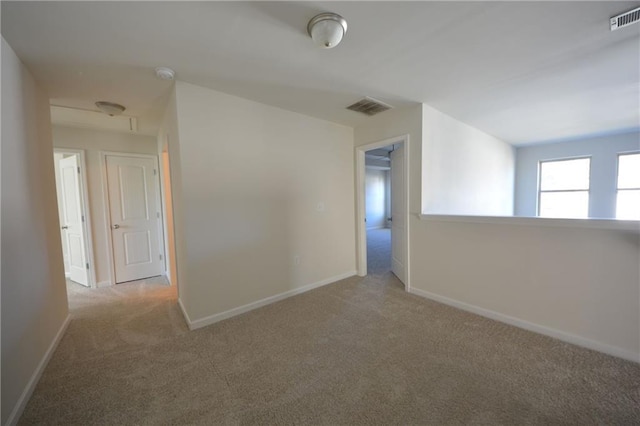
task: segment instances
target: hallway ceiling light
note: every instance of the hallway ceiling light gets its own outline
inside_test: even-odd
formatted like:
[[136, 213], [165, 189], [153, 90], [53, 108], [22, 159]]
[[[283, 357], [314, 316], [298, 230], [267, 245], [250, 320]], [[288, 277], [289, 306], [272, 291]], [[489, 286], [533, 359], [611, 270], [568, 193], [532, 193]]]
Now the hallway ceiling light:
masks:
[[116, 116], [121, 114], [125, 111], [125, 107], [119, 104], [114, 103], [105, 101], [99, 101], [95, 103], [96, 107], [102, 111], [110, 116]]
[[314, 41], [315, 43], [324, 48], [333, 48], [339, 44], [347, 30], [347, 21], [342, 17], [334, 13], [321, 13], [310, 20], [307, 27], [308, 33]]

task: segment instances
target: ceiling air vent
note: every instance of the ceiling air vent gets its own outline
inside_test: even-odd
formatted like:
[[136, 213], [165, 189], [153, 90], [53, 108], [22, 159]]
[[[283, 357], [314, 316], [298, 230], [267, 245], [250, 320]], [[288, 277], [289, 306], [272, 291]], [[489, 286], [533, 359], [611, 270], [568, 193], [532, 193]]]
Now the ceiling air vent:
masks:
[[372, 116], [381, 112], [388, 110], [393, 107], [382, 102], [369, 97], [365, 97], [365, 98], [347, 107], [347, 109], [365, 114], [369, 116]]
[[610, 27], [611, 31], [613, 31], [630, 25], [636, 23], [640, 21], [640, 7], [637, 8], [622, 14], [615, 16], [610, 19]]

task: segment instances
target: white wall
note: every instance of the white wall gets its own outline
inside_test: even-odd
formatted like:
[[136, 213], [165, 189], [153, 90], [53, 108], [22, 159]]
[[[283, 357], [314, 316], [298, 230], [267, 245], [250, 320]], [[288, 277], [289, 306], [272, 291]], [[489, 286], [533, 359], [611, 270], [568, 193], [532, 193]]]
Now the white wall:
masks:
[[110, 151], [157, 155], [157, 145], [156, 138], [149, 136], [61, 126], [53, 126], [53, 146], [57, 148], [85, 149], [86, 168], [89, 198], [94, 259], [96, 270], [96, 280], [99, 285], [108, 285], [111, 278], [110, 266], [108, 260], [108, 236], [106, 210], [103, 194], [103, 174], [100, 157], [100, 151]]
[[612, 221], [597, 223], [551, 219], [495, 218], [474, 218], [436, 216], [422, 221], [414, 227], [414, 248], [419, 254], [419, 261], [413, 261], [413, 290], [420, 294], [526, 328], [611, 354], [640, 362], [640, 230], [637, 225], [624, 227]]
[[514, 171], [515, 153], [512, 146], [448, 116], [424, 104], [423, 112], [422, 191], [422, 212], [432, 214], [478, 215], [509, 216], [513, 214]]
[[67, 323], [68, 312], [56, 197], [48, 99], [8, 44], [2, 38], [2, 92], [2, 128], [1, 191], [2, 195], [1, 236], [1, 323], [2, 331], [1, 360], [1, 422], [16, 421], [34, 386]]
[[520, 147], [516, 151], [515, 210], [515, 216], [537, 216], [538, 164], [540, 160], [545, 160], [586, 156], [591, 156], [590, 196], [589, 211], [589, 216], [593, 218], [614, 218], [616, 201], [617, 157], [618, 153], [633, 151], [640, 151], [640, 133], [634, 132], [625, 134], [598, 137], [573, 141]]
[[365, 196], [366, 204], [365, 208], [367, 229], [373, 229], [382, 228], [386, 226], [387, 213], [386, 208], [388, 195], [387, 190], [388, 171], [370, 168], [366, 168], [365, 177]]
[[[178, 271], [187, 268], [187, 281], [180, 278], [181, 302], [192, 322], [206, 322], [227, 311], [309, 285], [355, 273], [354, 239], [353, 132], [351, 128], [290, 112], [178, 81], [176, 86], [184, 236], [186, 249], [185, 264], [178, 262]], [[171, 157], [172, 169], [176, 159]]]

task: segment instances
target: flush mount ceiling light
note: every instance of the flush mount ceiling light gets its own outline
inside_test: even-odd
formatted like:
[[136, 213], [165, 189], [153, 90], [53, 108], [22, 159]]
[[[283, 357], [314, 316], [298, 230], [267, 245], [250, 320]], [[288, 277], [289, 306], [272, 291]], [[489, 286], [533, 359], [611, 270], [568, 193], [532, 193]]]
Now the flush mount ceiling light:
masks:
[[95, 103], [96, 107], [102, 111], [110, 116], [116, 116], [122, 114], [126, 108], [119, 104], [114, 103], [105, 101], [99, 101]]
[[167, 67], [158, 67], [155, 69], [155, 73], [158, 78], [164, 80], [169, 80], [169, 81], [173, 80], [175, 76], [175, 71]]
[[308, 33], [314, 41], [315, 43], [324, 48], [332, 48], [339, 44], [347, 30], [347, 21], [342, 17], [334, 13], [321, 13], [310, 20], [307, 27]]

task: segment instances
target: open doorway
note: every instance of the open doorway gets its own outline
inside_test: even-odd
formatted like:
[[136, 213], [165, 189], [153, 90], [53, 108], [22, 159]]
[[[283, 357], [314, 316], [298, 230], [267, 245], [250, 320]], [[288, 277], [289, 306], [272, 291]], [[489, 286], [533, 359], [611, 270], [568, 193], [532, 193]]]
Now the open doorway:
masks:
[[391, 271], [391, 227], [392, 219], [391, 205], [392, 201], [391, 184], [391, 153], [394, 148], [393, 144], [383, 147], [374, 149], [365, 152], [365, 214], [367, 249], [367, 274], [384, 274]]
[[88, 198], [84, 152], [80, 150], [62, 149], [54, 149], [54, 165], [59, 218], [65, 275], [68, 281], [87, 287], [95, 287], [96, 283], [92, 249], [92, 241], [88, 208], [87, 203]]
[[408, 233], [407, 146], [408, 136], [403, 136], [362, 146], [356, 148], [357, 212], [358, 216], [357, 231], [358, 261], [358, 274], [362, 276], [369, 274], [382, 274], [393, 272], [408, 290]]

